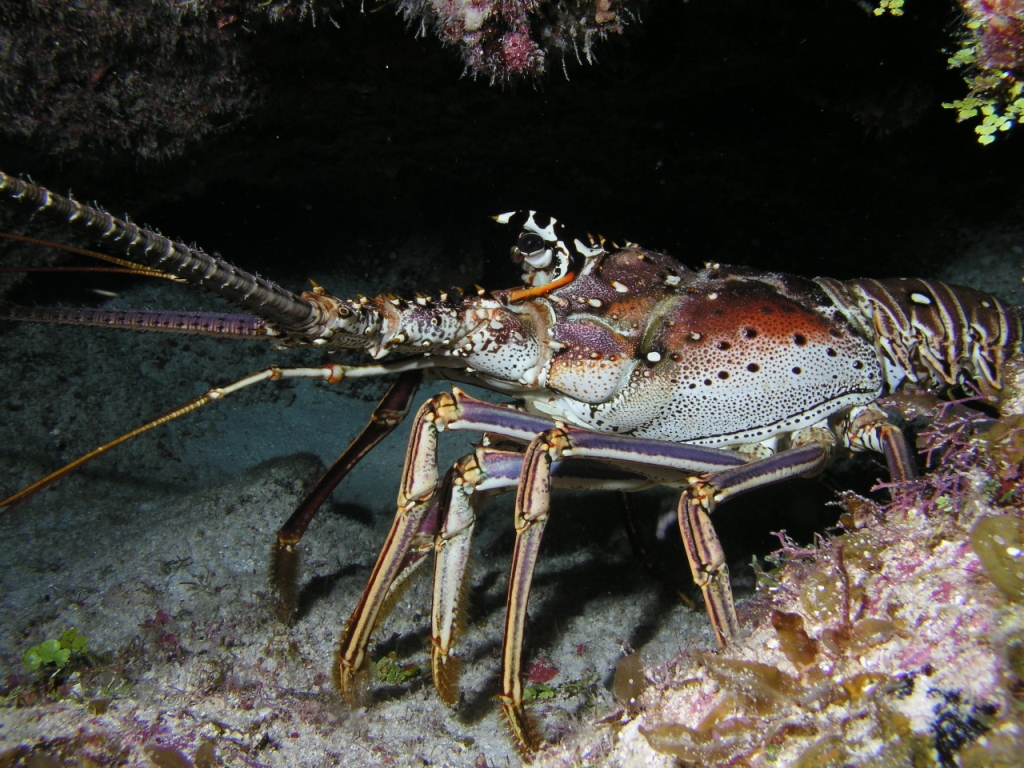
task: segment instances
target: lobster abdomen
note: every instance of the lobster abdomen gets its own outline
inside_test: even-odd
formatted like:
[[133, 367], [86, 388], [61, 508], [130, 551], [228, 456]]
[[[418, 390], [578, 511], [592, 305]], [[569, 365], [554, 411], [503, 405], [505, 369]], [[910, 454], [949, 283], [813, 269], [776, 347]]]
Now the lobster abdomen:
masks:
[[[894, 391], [906, 380], [940, 391], [969, 384], [989, 400], [997, 400], [1002, 386], [1001, 373], [1004, 362], [1019, 350], [1022, 338], [1020, 312], [991, 294], [934, 280], [911, 278], [891, 278], [882, 280], [860, 279], [845, 281], [842, 285], [874, 333], [877, 353], [885, 372], [888, 391]], [[826, 281], [834, 285], [839, 281]]]

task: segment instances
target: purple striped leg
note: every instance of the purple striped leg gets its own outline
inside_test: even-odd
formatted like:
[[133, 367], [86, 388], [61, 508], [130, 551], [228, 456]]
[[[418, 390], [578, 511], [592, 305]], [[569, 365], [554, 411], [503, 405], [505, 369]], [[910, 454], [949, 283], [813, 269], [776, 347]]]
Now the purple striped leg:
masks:
[[[734, 606], [725, 557], [709, 516], [716, 506], [747, 490], [798, 476], [809, 476], [822, 471], [830, 461], [837, 444], [837, 436], [830, 430], [819, 426], [795, 432], [791, 438], [792, 448], [740, 468], [730, 469], [696, 478], [680, 498], [677, 515], [694, 580], [701, 588], [716, 637], [724, 647], [740, 630]], [[853, 451], [874, 451], [884, 455], [892, 482], [901, 482], [914, 477], [916, 473], [912, 454], [900, 429], [888, 421], [885, 412], [873, 404], [853, 409], [835, 427], [844, 446]]]
[[378, 404], [366, 426], [317, 482], [283, 526], [278, 531], [272, 555], [271, 582], [277, 598], [275, 611], [281, 623], [290, 624], [295, 609], [299, 563], [299, 543], [312, 520], [334, 489], [365, 456], [400, 424], [407, 414], [422, 378], [422, 371], [412, 370], [401, 374]]
[[740, 633], [740, 625], [736, 614], [725, 556], [710, 517], [716, 506], [745, 491], [798, 476], [812, 475], [824, 469], [830, 461], [836, 441], [829, 429], [813, 428], [796, 434], [804, 438], [797, 446], [766, 458], [738, 467], [691, 478], [691, 484], [681, 495], [677, 511], [680, 530], [694, 581], [701, 589], [712, 626], [720, 645], [724, 646]]
[[[337, 685], [348, 695], [355, 694], [355, 678], [364, 663], [370, 636], [391, 597], [432, 549], [436, 552], [432, 617], [432, 669], [436, 686], [445, 702], [456, 700], [456, 666], [452, 652], [475, 515], [472, 504], [473, 494], [507, 491], [520, 486], [516, 517], [517, 545], [510, 585], [504, 645], [503, 706], [524, 754], [539, 746], [527, 725], [522, 705], [521, 650], [527, 600], [550, 486], [584, 489], [637, 490], [661, 483], [684, 484], [690, 473], [743, 465], [746, 460], [736, 453], [715, 449], [604, 435], [576, 429], [552, 429], [554, 421], [507, 407], [478, 401], [454, 387], [452, 394], [443, 393], [424, 403], [415, 417], [407, 453], [395, 519], [362, 596], [342, 635], [335, 672]], [[437, 467], [437, 433], [446, 429], [486, 432], [537, 446], [545, 435], [571, 435], [578, 448], [572, 462], [563, 462], [560, 455], [551, 455], [541, 471], [529, 464], [531, 454], [481, 447], [462, 459], [440, 484]], [[524, 477], [532, 483], [531, 502], [523, 501]]]
[[[437, 549], [441, 560], [435, 574], [435, 647], [432, 663], [439, 692], [446, 701], [454, 701], [454, 665], [448, 666], [458, 601], [474, 519], [469, 497], [473, 491], [515, 487], [522, 455], [512, 453], [513, 459], [500, 459], [506, 452], [484, 451], [485, 460], [473, 468], [474, 455], [459, 462], [460, 470], [450, 473], [451, 494], [444, 493], [437, 467], [437, 433], [446, 429], [485, 431], [525, 443], [554, 424], [551, 420], [509, 408], [478, 401], [454, 387], [453, 394], [442, 393], [425, 402], [416, 414], [408, 446], [395, 519], [364, 591], [342, 635], [335, 670], [335, 681], [345, 695], [356, 695], [355, 677], [364, 664], [370, 636], [390, 599], [431, 550]], [[441, 498], [452, 498], [446, 510], [439, 509]], [[649, 482], [640, 477], [629, 487], [639, 487]], [[627, 487], [602, 481], [607, 488]]]
[[474, 452], [461, 458], [450, 473], [449, 492], [440, 494], [448, 498], [441, 529], [436, 539], [433, 581], [431, 623], [431, 668], [433, 681], [441, 698], [446, 704], [454, 705], [458, 697], [459, 658], [453, 655], [453, 648], [462, 618], [462, 598], [466, 585], [465, 575], [469, 559], [472, 535], [475, 522], [475, 502], [484, 492], [507, 490], [515, 486], [521, 466], [522, 454], [477, 447]]
[[556, 479], [552, 469], [559, 461], [571, 458], [568, 465], [584, 459], [610, 463], [609, 472], [616, 466], [646, 478], [649, 483], [685, 485], [691, 472], [711, 472], [746, 466], [747, 460], [738, 453], [705, 447], [598, 433], [571, 427], [560, 427], [543, 432], [531, 442], [524, 456], [515, 509], [516, 540], [510, 576], [503, 648], [502, 692], [499, 697], [505, 715], [522, 754], [527, 758], [540, 747], [541, 742], [523, 707], [522, 668], [522, 651], [528, 600], [542, 535], [549, 515], [550, 490]]
[[346, 697], [357, 698], [355, 677], [363, 666], [369, 637], [385, 605], [433, 548], [438, 522], [438, 507], [437, 503], [438, 473], [436, 456], [438, 431], [443, 428], [445, 416], [451, 413], [454, 402], [450, 395], [441, 394], [426, 401], [416, 414], [407, 450], [394, 521], [361, 598], [343, 632], [335, 667], [335, 683]]
[[[474, 452], [461, 458], [455, 465], [438, 496], [448, 500], [442, 512], [442, 522], [435, 544], [435, 556], [432, 613], [432, 647], [431, 666], [434, 683], [442, 699], [450, 705], [457, 701], [458, 657], [452, 653], [462, 612], [461, 600], [466, 584], [465, 574], [475, 519], [474, 500], [486, 495], [511, 491], [519, 484], [525, 453], [478, 446]], [[551, 464], [551, 484], [555, 487], [581, 490], [636, 491], [651, 487], [659, 483], [637, 472], [592, 461], [556, 461]], [[473, 413], [495, 408], [492, 414], [498, 420], [506, 418], [505, 410], [479, 401], [468, 402], [460, 391], [456, 397]]]

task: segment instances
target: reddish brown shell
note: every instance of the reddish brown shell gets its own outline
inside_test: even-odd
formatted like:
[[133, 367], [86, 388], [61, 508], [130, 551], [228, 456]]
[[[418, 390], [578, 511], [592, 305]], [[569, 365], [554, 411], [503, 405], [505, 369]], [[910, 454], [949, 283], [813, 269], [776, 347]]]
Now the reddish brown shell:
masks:
[[549, 367], [547, 386], [568, 396], [556, 404], [581, 426], [662, 439], [717, 445], [754, 442], [816, 423], [848, 406], [869, 402], [882, 394], [882, 377], [873, 344], [848, 322], [842, 310], [812, 281], [797, 277], [714, 266], [694, 274], [666, 255], [628, 248], [611, 255], [592, 274], [553, 294], [558, 316], [553, 336], [559, 347]]

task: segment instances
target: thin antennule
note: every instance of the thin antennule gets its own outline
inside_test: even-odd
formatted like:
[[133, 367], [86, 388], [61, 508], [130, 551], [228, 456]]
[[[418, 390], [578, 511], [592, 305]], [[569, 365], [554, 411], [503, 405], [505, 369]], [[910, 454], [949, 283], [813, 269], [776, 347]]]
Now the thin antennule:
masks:
[[[124, 268], [123, 270], [109, 270], [115, 272], [136, 274], [141, 276], [161, 278], [183, 283], [188, 282], [181, 278], [162, 271], [141, 266], [136, 263], [90, 250], [37, 238], [0, 232], [0, 238], [25, 243], [53, 248], [93, 258], [117, 265]], [[50, 271], [64, 268], [28, 268], [26, 269], [18, 269], [2, 270], [6, 272], [37, 271]]]
[[[62, 467], [27, 487], [0, 501], [0, 518], [28, 499], [55, 482], [116, 447], [142, 434], [167, 423], [240, 390], [261, 382], [291, 379], [318, 379], [333, 383], [343, 380], [347, 371], [353, 370], [335, 363], [313, 368], [281, 368], [273, 366], [221, 387], [217, 387], [104, 444]], [[379, 366], [364, 366], [362, 372], [371, 374], [379, 371]]]

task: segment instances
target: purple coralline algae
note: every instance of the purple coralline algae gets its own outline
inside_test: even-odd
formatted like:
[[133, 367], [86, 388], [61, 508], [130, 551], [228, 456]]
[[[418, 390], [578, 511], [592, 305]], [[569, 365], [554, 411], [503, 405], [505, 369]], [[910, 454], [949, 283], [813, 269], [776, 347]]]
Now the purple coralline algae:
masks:
[[[14, 0], [0, 5], [0, 109], [5, 115], [0, 132], [13, 139], [27, 139], [47, 152], [64, 155], [98, 150], [113, 154], [124, 152], [150, 161], [180, 155], [209, 133], [230, 127], [254, 112], [264, 95], [256, 66], [260, 33], [270, 25], [315, 25], [324, 20], [339, 27], [345, 20], [338, 0], [237, 0], [208, 0], [69, 4], [52, 0]], [[395, 9], [421, 34], [431, 31], [459, 53], [469, 74], [500, 85], [545, 73], [551, 61], [572, 56], [581, 61], [593, 61], [595, 42], [622, 31], [626, 20], [638, 18], [640, 0], [394, 0], [373, 6]]]
[[961, 0], [961, 5], [967, 17], [966, 27], [972, 31], [976, 49], [975, 61], [979, 68], [1001, 72], [1017, 80], [1024, 76], [1024, 3], [1019, 0]]
[[423, 32], [432, 28], [442, 41], [458, 50], [470, 74], [488, 79], [493, 83], [504, 83], [524, 76], [537, 75], [546, 71], [550, 60], [556, 55], [562, 58], [572, 55], [579, 60], [593, 61], [593, 45], [611, 34], [621, 34], [627, 19], [636, 18], [640, 7], [636, 0], [412, 0], [398, 0], [397, 7], [404, 17]]
[[885, 506], [850, 493], [842, 497], [841, 533], [800, 549], [780, 533], [783, 548], [770, 559], [776, 568], [758, 572], [758, 594], [737, 606], [748, 633], [725, 650], [689, 648], [672, 661], [650, 659], [645, 690], [627, 724], [620, 720], [567, 743], [541, 761], [546, 767], [593, 762], [611, 766], [782, 765], [803, 767], [846, 766], [1017, 766], [1024, 743], [1024, 522], [1022, 518], [1024, 426], [1015, 379], [1021, 379], [1020, 363], [1010, 362], [1002, 417], [998, 422], [958, 405], [934, 406], [935, 425], [920, 435], [918, 447], [931, 459], [928, 475], [891, 488], [893, 501]]

